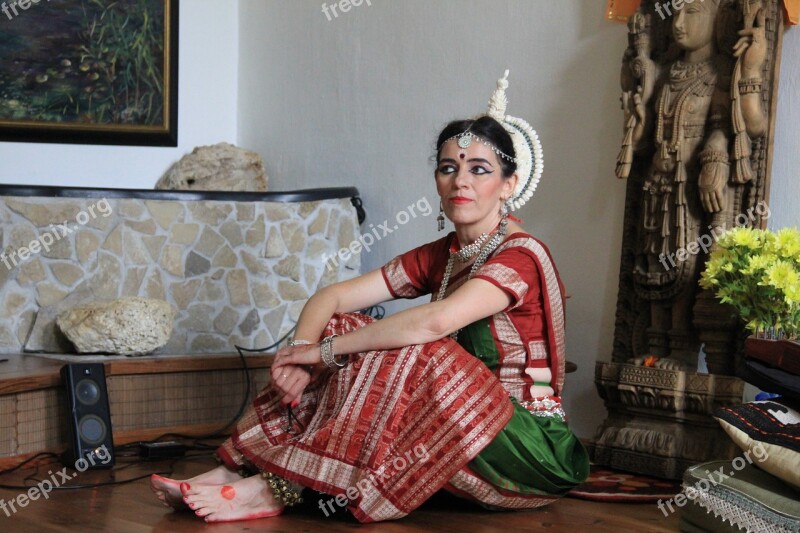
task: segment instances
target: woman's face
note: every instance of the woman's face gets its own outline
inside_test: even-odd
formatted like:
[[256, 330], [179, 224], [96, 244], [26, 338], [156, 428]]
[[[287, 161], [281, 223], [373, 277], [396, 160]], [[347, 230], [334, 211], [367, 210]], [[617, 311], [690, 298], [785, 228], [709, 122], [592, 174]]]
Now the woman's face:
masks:
[[[452, 139], [442, 147], [440, 159], [435, 173], [437, 189], [447, 218], [457, 225], [467, 225], [496, 222], [502, 201], [512, 195], [516, 181], [516, 176], [503, 180], [499, 156], [482, 142], [474, 139], [466, 149], [459, 148], [456, 139]], [[492, 228], [481, 228], [483, 232]]]

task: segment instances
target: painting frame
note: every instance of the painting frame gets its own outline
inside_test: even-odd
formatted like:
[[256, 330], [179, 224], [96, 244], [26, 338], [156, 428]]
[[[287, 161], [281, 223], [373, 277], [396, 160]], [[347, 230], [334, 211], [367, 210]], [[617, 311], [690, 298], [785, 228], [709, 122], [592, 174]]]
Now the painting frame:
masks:
[[[157, 124], [135, 124], [109, 121], [102, 123], [83, 122], [75, 120], [10, 119], [0, 116], [0, 141], [14, 142], [85, 144], [133, 146], [151, 146], [174, 147], [178, 146], [178, 102], [179, 0], [160, 0], [163, 6], [163, 23], [162, 32], [159, 36], [163, 45], [163, 56], [160, 73], [149, 72], [150, 77], [160, 74], [160, 97], [155, 101], [162, 107], [155, 116], [160, 117]], [[134, 72], [133, 77], [138, 76], [139, 72]], [[27, 15], [26, 11], [19, 15]]]

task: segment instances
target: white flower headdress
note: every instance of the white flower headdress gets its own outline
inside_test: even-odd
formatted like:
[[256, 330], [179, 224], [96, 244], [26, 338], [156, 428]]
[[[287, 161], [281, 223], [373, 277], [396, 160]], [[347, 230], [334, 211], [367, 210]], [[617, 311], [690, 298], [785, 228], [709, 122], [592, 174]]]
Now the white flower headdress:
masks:
[[508, 86], [508, 80], [509, 70], [506, 70], [503, 77], [497, 81], [497, 87], [490, 99], [487, 114], [502, 124], [511, 135], [516, 157], [518, 180], [514, 193], [509, 201], [509, 206], [513, 211], [521, 208], [533, 195], [541, 178], [543, 170], [543, 155], [542, 146], [536, 132], [526, 120], [505, 114], [508, 102], [505, 92]]

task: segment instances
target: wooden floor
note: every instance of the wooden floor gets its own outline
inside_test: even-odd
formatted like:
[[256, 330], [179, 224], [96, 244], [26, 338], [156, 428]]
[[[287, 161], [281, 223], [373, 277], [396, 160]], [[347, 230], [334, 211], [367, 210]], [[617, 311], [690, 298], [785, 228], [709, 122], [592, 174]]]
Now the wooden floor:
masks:
[[[318, 507], [318, 497], [306, 498], [310, 500], [278, 517], [252, 521], [221, 524], [206, 524], [189, 512], [173, 512], [157, 501], [150, 491], [148, 481], [144, 479], [129, 484], [74, 490], [57, 490], [52, 492], [47, 500], [40, 498], [13, 513], [6, 502], [10, 518], [0, 507], [0, 532], [35, 532], [112, 531], [116, 533], [156, 531], [162, 532], [207, 531], [222, 533], [245, 531], [308, 532], [324, 531], [334, 532], [355, 529], [364, 532], [462, 531], [466, 532], [557, 531], [589, 531], [594, 532], [644, 531], [661, 532], [678, 530], [678, 516], [665, 517], [655, 504], [608, 504], [565, 498], [540, 510], [520, 512], [490, 512], [446, 494], [436, 495], [421, 508], [399, 521], [362, 525], [342, 511], [327, 518]], [[129, 463], [119, 457], [114, 471], [91, 471], [80, 474], [68, 483], [85, 483], [127, 479], [168, 468], [169, 462]], [[56, 473], [63, 465], [52, 463], [29, 469], [0, 476], [0, 484], [21, 484], [25, 477], [35, 475], [39, 479], [47, 478], [49, 469]], [[184, 460], [175, 466], [176, 477], [190, 477], [208, 469], [215, 464], [209, 456]], [[17, 497], [22, 490], [0, 489], [0, 497], [7, 502]]]

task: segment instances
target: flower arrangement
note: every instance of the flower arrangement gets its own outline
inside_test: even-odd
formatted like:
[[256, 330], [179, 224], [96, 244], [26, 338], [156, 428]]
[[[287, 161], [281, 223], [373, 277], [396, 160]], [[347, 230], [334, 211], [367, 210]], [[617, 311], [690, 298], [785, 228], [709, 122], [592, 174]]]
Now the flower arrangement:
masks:
[[796, 228], [785, 228], [776, 232], [743, 227], [738, 227], [727, 232], [718, 239], [718, 247], [712, 252], [699, 283], [704, 288], [713, 290], [721, 302], [729, 304], [736, 308], [749, 330], [757, 333], [774, 329], [781, 337], [797, 339], [800, 332], [800, 231]]

